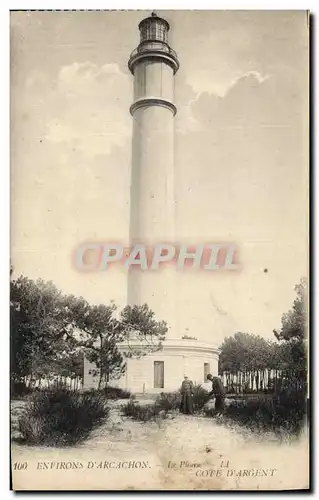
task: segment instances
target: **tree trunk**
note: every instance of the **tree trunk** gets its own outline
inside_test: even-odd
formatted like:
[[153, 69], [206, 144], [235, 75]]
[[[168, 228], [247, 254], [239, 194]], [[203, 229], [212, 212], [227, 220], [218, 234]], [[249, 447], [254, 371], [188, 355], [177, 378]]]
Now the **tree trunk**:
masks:
[[99, 381], [98, 384], [98, 390], [102, 389], [101, 388], [103, 376], [102, 368], [100, 367]]
[[103, 364], [103, 342], [102, 335], [100, 335], [100, 371], [99, 375], [98, 390], [102, 389], [101, 388], [103, 377], [103, 368], [102, 370]]

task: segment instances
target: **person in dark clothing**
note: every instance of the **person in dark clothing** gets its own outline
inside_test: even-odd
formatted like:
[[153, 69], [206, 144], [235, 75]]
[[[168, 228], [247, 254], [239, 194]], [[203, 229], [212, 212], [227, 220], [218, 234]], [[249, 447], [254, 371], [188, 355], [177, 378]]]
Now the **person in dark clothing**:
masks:
[[215, 375], [214, 378], [211, 374], [207, 374], [207, 379], [212, 382], [212, 390], [210, 394], [210, 395], [215, 397], [215, 410], [216, 414], [222, 414], [224, 410], [225, 404], [225, 390], [222, 383], [221, 379]]
[[182, 398], [181, 405], [181, 412], [185, 414], [192, 414], [193, 412], [193, 401], [194, 387], [193, 383], [191, 380], [190, 381], [186, 375], [182, 384], [181, 391]]

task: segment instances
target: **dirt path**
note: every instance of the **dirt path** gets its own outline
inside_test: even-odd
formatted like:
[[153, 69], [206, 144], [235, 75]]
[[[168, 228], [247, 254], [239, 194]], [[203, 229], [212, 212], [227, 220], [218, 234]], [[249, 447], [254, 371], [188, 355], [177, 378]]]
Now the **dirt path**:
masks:
[[[239, 488], [244, 489], [280, 489], [299, 488], [307, 486], [308, 454], [306, 437], [296, 442], [281, 442], [271, 434], [258, 436], [219, 424], [212, 420], [195, 416], [187, 417], [180, 415], [168, 420], [149, 423], [140, 423], [121, 416], [118, 408], [121, 402], [115, 402], [108, 421], [92, 433], [91, 438], [84, 443], [71, 449], [34, 448], [13, 444], [12, 449], [13, 462], [28, 462], [27, 470], [16, 471], [14, 479], [16, 489], [28, 485], [29, 489], [104, 489], [118, 490], [137, 489], [195, 489], [214, 490]], [[62, 463], [67, 464], [68, 470], [62, 467]]]

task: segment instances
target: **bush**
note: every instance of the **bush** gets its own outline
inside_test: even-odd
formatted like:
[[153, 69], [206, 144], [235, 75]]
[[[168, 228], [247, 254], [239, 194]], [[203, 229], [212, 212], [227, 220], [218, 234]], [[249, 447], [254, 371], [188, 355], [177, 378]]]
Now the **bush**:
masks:
[[26, 386], [25, 383], [16, 381], [12, 381], [11, 384], [11, 398], [14, 399], [18, 399], [23, 398], [27, 396], [32, 393], [32, 389]]
[[131, 392], [120, 388], [107, 386], [102, 391], [106, 397], [106, 398], [111, 400], [122, 399], [130, 399], [131, 397]]
[[[167, 412], [172, 411], [180, 410], [182, 399], [181, 391], [176, 391], [178, 392], [163, 393], [157, 398], [156, 403], [162, 409]], [[203, 408], [205, 404], [209, 401], [210, 397], [209, 392], [204, 389], [201, 385], [194, 385], [193, 406], [195, 412], [200, 412]]]
[[[284, 430], [298, 434], [302, 429], [305, 421], [306, 413], [306, 401], [303, 395], [299, 394], [294, 394], [281, 393], [278, 398], [261, 396], [258, 399], [242, 401], [235, 401], [225, 408], [224, 417], [238, 424], [248, 427], [252, 430], [261, 431], [273, 431]], [[206, 415], [209, 416], [208, 410]]]
[[[292, 431], [298, 433], [302, 430], [304, 424], [308, 416], [307, 411], [307, 397], [306, 388], [303, 388], [299, 390], [284, 390], [279, 394], [278, 401], [278, 407], [281, 411], [280, 416], [286, 423], [285, 425]], [[277, 413], [279, 414], [279, 410]]]
[[85, 390], [85, 394], [95, 395], [99, 395], [100, 397], [105, 399], [108, 400], [127, 399], [131, 399], [133, 396], [130, 392], [116, 387], [104, 387], [106, 388], [99, 389], [93, 388], [87, 389]]
[[156, 404], [161, 407], [161, 409], [167, 412], [171, 411], [175, 411], [179, 409], [180, 409], [181, 401], [181, 393], [179, 392], [171, 392], [169, 393], [161, 393], [159, 397], [156, 400]]
[[209, 401], [210, 397], [210, 393], [204, 389], [201, 385], [196, 385], [194, 386], [194, 390], [193, 401], [194, 411], [197, 412], [201, 411], [206, 403]]
[[160, 405], [156, 403], [141, 405], [131, 400], [127, 404], [122, 406], [122, 411], [125, 416], [130, 417], [135, 420], [146, 422], [151, 420], [155, 420], [159, 418], [166, 418], [167, 413]]
[[105, 399], [98, 394], [78, 393], [60, 389], [58, 390], [44, 390], [38, 393], [33, 394], [24, 414], [19, 418], [19, 429], [25, 442], [31, 444], [58, 446], [73, 445], [87, 438], [91, 430], [101, 424], [104, 419], [108, 416], [108, 410], [105, 404]]

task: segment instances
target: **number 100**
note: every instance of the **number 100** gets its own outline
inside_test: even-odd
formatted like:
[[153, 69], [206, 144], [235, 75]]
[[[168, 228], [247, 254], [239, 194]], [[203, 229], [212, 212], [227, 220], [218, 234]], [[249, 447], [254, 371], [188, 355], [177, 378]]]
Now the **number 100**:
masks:
[[27, 463], [27, 462], [22, 463], [20, 462], [15, 462], [13, 465], [13, 469], [16, 470], [23, 470], [27, 469], [28, 464]]

